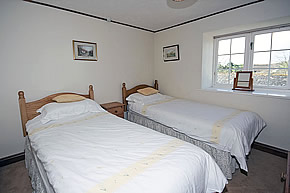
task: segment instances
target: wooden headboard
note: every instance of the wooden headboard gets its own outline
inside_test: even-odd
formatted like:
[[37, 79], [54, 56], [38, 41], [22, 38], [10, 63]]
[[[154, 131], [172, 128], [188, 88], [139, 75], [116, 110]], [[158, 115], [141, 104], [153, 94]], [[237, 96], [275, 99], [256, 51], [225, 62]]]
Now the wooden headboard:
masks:
[[94, 100], [94, 95], [93, 86], [91, 85], [89, 85], [89, 92], [87, 95], [75, 93], [58, 93], [47, 96], [39, 100], [28, 102], [26, 102], [24, 94], [24, 91], [20, 91], [18, 92], [19, 100], [19, 104], [21, 117], [23, 134], [24, 138], [27, 135], [26, 128], [25, 124], [26, 126], [27, 121], [32, 119], [38, 115], [40, 114], [36, 112], [39, 108], [40, 108], [46, 104], [53, 102], [54, 102], [52, 99], [57, 96], [59, 95], [66, 94], [75, 94], [80, 95], [87, 98]]
[[137, 92], [138, 89], [146, 88], [147, 87], [151, 87], [158, 90], [158, 82], [156, 79], [154, 82], [154, 86], [150, 86], [145, 84], [138, 85], [132, 88], [127, 90], [126, 88], [126, 84], [124, 82], [122, 85], [122, 99], [123, 103], [125, 106], [125, 111], [127, 111], [127, 103], [126, 98], [130, 95]]

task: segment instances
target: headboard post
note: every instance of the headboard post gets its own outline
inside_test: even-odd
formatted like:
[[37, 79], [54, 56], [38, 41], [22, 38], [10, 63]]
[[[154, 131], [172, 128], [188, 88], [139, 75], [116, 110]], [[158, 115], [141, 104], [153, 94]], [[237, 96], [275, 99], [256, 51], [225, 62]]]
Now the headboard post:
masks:
[[158, 80], [155, 80], [154, 83], [154, 87], [157, 91], [158, 89]]
[[126, 84], [124, 82], [122, 85], [122, 101], [124, 105], [125, 103], [125, 110], [124, 108], [125, 112], [127, 111], [127, 107], [126, 94], [126, 90], [127, 92], [126, 88]]
[[93, 85], [89, 85], [89, 98], [93, 100], [94, 100], [94, 96]]
[[27, 134], [26, 131], [26, 127], [25, 125], [28, 120], [27, 112], [26, 109], [27, 109], [26, 106], [26, 101], [24, 96], [24, 92], [23, 91], [19, 91], [18, 93], [19, 99], [19, 103], [21, 118], [23, 133], [24, 138]]

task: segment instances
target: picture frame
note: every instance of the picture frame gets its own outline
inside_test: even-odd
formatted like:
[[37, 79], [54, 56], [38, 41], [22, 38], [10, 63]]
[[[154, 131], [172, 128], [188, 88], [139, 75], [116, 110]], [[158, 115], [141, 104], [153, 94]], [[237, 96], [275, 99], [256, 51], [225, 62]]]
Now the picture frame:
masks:
[[74, 60], [80, 60], [93, 61], [97, 61], [97, 44], [92, 42], [88, 42], [82, 41], [74, 40], [72, 41], [73, 47], [73, 56]]
[[180, 58], [179, 49], [179, 45], [177, 44], [175, 45], [174, 45], [163, 47], [163, 58], [164, 62], [174, 61], [178, 61]]
[[250, 71], [240, 71], [236, 72], [236, 78], [234, 78], [233, 90], [250, 91], [254, 91], [253, 86], [253, 82], [252, 73], [254, 72]]

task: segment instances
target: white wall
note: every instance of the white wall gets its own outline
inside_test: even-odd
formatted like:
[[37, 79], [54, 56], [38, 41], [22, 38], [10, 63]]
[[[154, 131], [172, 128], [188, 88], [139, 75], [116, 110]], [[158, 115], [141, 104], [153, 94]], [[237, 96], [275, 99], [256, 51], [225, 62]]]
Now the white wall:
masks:
[[[69, 91], [87, 93], [89, 84], [93, 84], [95, 91], [95, 100], [98, 102], [121, 101], [121, 83], [125, 81], [129, 87], [144, 82], [151, 85], [153, 81], [154, 45], [153, 34], [146, 32], [74, 14], [17, 0], [0, 0], [0, 24], [1, 28], [0, 35], [0, 63], [1, 67], [0, 78], [1, 99], [0, 104], [0, 158], [8, 156], [19, 152], [23, 152], [24, 142], [22, 135], [17, 92], [24, 89], [27, 101], [38, 99], [54, 92], [61, 91]], [[72, 40], [80, 40], [93, 42], [97, 42], [98, 52], [98, 62], [82, 61], [73, 61]]]
[[[290, 14], [289, 10], [290, 4], [290, 0], [266, 0], [264, 2], [225, 13], [182, 26], [162, 32], [158, 33], [154, 36], [154, 47], [155, 51], [154, 68], [154, 78], [159, 80], [160, 89], [163, 93], [178, 97], [186, 98], [196, 100], [201, 102], [214, 104], [248, 110], [256, 112], [264, 118], [268, 125], [259, 136], [257, 141], [281, 148], [290, 150], [290, 100], [244, 95], [240, 95], [228, 93], [212, 92], [201, 90], [202, 70], [202, 63], [211, 62], [210, 58], [202, 60], [203, 54], [203, 41], [204, 35], [214, 31], [233, 31], [233, 29], [243, 29], [244, 26], [261, 26], [264, 22], [272, 23], [273, 18], [290, 24]], [[164, 63], [162, 57], [162, 47], [179, 43], [180, 47], [180, 61], [176, 62], [168, 62]], [[205, 49], [210, 49], [210, 45], [205, 45]], [[210, 70], [205, 73], [212, 73]]]
[[[0, 5], [0, 45], [0, 87], [1, 91], [0, 114], [0, 158], [8, 156], [23, 151], [24, 139], [22, 135], [17, 93], [20, 90], [25, 90], [27, 101], [38, 99], [54, 92], [62, 91], [87, 92], [89, 84], [94, 84], [96, 102], [121, 101], [121, 83], [125, 81], [129, 87], [141, 83], [151, 84], [154, 78], [159, 80], [161, 91], [168, 94], [215, 104], [251, 110], [260, 114], [267, 121], [268, 126], [259, 136], [258, 141], [290, 150], [289, 140], [290, 136], [290, 106], [289, 101], [277, 99], [201, 91], [202, 67], [202, 49], [203, 35], [209, 32], [240, 26], [254, 24], [289, 15], [290, 0], [268, 0], [259, 4], [229, 12], [160, 33], [153, 34], [105, 22], [82, 16], [17, 0], [1, 0]], [[73, 61], [72, 44], [72, 39], [95, 42], [98, 44], [98, 62]], [[162, 47], [176, 43], [180, 45], [181, 58], [180, 62], [172, 62], [162, 63]]]

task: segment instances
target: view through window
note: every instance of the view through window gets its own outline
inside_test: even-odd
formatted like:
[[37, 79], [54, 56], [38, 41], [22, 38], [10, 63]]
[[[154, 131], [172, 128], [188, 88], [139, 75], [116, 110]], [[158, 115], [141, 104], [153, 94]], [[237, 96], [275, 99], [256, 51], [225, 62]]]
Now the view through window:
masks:
[[233, 85], [233, 80], [237, 71], [246, 70], [253, 70], [254, 86], [256, 87], [273, 88], [290, 89], [289, 72], [290, 50], [290, 27], [286, 28], [267, 30], [219, 38], [215, 39], [215, 57], [214, 61], [215, 66], [214, 77], [214, 84], [216, 87], [224, 85]]

